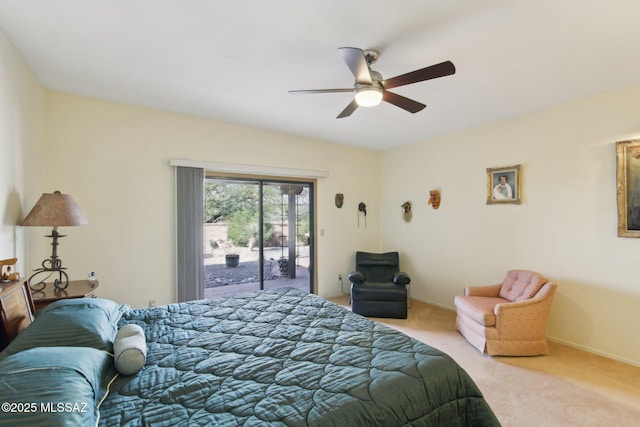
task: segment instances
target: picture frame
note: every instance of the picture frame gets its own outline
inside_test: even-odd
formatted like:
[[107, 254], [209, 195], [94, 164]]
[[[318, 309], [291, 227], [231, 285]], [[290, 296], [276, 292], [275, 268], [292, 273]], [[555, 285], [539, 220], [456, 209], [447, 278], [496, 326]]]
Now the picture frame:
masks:
[[487, 168], [487, 204], [521, 204], [521, 165], [516, 165], [503, 167]]
[[616, 141], [616, 178], [618, 221], [618, 237], [625, 237], [640, 238], [640, 140]]

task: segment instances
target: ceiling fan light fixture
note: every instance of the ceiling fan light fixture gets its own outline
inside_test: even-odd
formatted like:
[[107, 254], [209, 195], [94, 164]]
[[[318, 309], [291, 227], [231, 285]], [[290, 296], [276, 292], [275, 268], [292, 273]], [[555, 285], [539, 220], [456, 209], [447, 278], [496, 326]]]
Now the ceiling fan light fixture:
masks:
[[358, 89], [355, 95], [355, 100], [358, 106], [365, 107], [370, 107], [377, 106], [382, 100], [383, 96], [383, 92], [380, 88], [372, 86]]
[[354, 97], [336, 118], [339, 119], [348, 117], [359, 107], [371, 107], [379, 105], [382, 100], [411, 113], [416, 113], [425, 109], [426, 105], [389, 91], [389, 89], [455, 74], [456, 69], [452, 61], [446, 61], [396, 76], [385, 80], [380, 73], [371, 69], [371, 65], [378, 59], [379, 53], [373, 50], [364, 50], [352, 47], [342, 47], [338, 49], [343, 60], [355, 78], [353, 89], [340, 88], [336, 89], [322, 89], [289, 91], [289, 93], [327, 93], [352, 92]]

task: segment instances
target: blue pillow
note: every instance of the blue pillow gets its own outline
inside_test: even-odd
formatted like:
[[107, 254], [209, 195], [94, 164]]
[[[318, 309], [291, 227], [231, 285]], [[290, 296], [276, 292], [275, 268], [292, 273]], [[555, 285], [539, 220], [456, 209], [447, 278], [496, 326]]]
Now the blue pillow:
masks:
[[108, 393], [108, 386], [117, 374], [113, 368], [111, 355], [104, 351], [86, 347], [42, 347], [30, 349], [6, 358], [0, 362], [0, 401], [3, 405], [0, 415], [0, 425], [24, 426], [43, 425], [96, 425], [99, 418], [99, 406]]
[[35, 320], [21, 333], [10, 344], [0, 355], [0, 361], [9, 356], [31, 348], [40, 347], [66, 346], [79, 347], [91, 347], [109, 352], [113, 352], [113, 342], [117, 329], [117, 324], [121, 316], [129, 307], [125, 305], [120, 305], [110, 300], [97, 298], [76, 298], [57, 301], [39, 311]]

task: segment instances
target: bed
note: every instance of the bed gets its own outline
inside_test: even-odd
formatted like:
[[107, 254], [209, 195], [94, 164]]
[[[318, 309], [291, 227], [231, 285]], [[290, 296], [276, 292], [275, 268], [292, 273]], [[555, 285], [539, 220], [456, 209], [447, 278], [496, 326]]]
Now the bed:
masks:
[[[0, 412], [0, 422], [29, 425], [75, 422], [79, 425], [228, 426], [498, 426], [498, 421], [477, 387], [464, 370], [446, 354], [384, 325], [356, 314], [320, 297], [290, 288], [283, 288], [216, 299], [195, 301], [142, 309], [130, 309], [107, 300], [95, 299], [61, 301], [44, 309], [30, 326], [0, 354], [0, 402], [9, 402], [15, 410]], [[119, 375], [113, 364], [113, 340], [117, 330], [132, 324], [138, 325], [145, 334], [146, 358], [143, 368], [133, 375]], [[20, 402], [37, 406], [33, 408], [17, 407]], [[72, 405], [85, 403], [85, 413]], [[68, 404], [53, 407], [50, 402]]]

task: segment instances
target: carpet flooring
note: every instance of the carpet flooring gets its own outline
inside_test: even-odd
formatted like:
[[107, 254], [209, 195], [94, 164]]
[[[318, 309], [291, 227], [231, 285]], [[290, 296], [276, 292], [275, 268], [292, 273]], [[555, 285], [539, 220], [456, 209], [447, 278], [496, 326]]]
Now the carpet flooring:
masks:
[[[640, 368], [550, 341], [550, 355], [534, 357], [492, 357], [484, 355], [468, 343], [455, 329], [455, 312], [414, 300], [407, 319], [375, 319], [445, 352], [454, 358], [473, 378], [504, 427], [605, 426], [629, 427], [640, 426]], [[349, 308], [348, 296], [331, 299], [336, 303]]]

